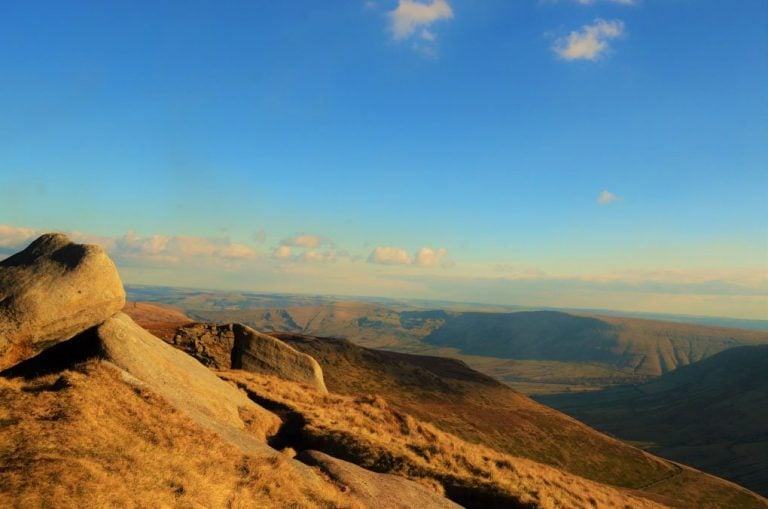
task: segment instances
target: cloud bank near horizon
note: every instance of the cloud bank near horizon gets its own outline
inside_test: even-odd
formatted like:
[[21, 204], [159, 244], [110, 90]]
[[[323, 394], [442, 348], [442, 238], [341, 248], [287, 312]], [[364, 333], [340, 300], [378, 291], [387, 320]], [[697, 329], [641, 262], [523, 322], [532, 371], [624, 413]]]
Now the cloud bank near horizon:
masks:
[[[455, 301], [581, 308], [619, 309], [634, 311], [760, 318], [768, 311], [768, 273], [761, 267], [736, 269], [714, 268], [667, 269], [657, 268], [610, 270], [601, 273], [565, 272], [556, 268], [492, 262], [470, 267], [455, 265], [446, 248], [423, 247], [411, 252], [399, 247], [377, 245], [366, 257], [333, 247], [335, 243], [321, 235], [305, 233], [284, 238], [269, 257], [248, 245], [222, 237], [218, 238], [182, 235], [139, 235], [130, 231], [122, 235], [100, 236], [79, 232], [66, 232], [74, 241], [101, 244], [114, 259], [127, 283], [237, 290], [350, 295], [370, 295], [399, 298], [442, 298]], [[0, 224], [0, 259], [22, 249], [43, 232], [39, 229]], [[448, 267], [454, 270], [429, 270]]]
[[403, 248], [388, 246], [378, 246], [368, 255], [367, 262], [382, 265], [398, 265], [430, 268], [440, 266], [448, 268], [454, 265], [448, 258], [448, 251], [444, 248], [440, 248], [422, 247], [412, 256]]

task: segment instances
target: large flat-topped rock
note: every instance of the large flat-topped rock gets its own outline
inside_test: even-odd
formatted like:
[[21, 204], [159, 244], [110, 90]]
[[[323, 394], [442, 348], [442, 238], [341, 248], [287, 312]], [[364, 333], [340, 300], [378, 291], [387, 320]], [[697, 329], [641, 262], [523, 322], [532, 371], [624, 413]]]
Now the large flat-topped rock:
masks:
[[250, 422], [249, 430], [262, 440], [276, 431], [280, 424], [279, 418], [251, 401], [241, 392], [218, 377], [195, 359], [176, 349], [142, 329], [127, 315], [119, 312], [94, 330], [104, 357], [158, 394], [199, 423], [211, 429], [219, 430], [223, 424], [239, 429], [246, 428], [245, 420]]
[[200, 323], [178, 329], [172, 343], [195, 357], [208, 366], [220, 369], [240, 369], [256, 373], [272, 375], [311, 386], [322, 392], [327, 392], [321, 367], [314, 358], [295, 349], [277, 338], [258, 332], [251, 328], [241, 324], [216, 325]]
[[0, 262], [0, 371], [33, 356], [54, 344], [68, 339], [83, 331], [100, 323], [122, 308], [125, 302], [125, 293], [115, 265], [100, 246], [73, 243], [63, 234], [44, 234], [22, 251]]

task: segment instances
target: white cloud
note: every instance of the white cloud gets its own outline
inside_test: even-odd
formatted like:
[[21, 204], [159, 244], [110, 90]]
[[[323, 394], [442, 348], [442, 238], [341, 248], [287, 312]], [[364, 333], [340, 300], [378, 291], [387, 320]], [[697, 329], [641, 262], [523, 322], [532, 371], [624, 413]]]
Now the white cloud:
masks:
[[431, 0], [427, 1], [407, 0], [399, 0], [398, 6], [387, 14], [390, 21], [390, 28], [392, 36], [395, 41], [401, 41], [409, 39], [413, 41], [411, 45], [412, 49], [423, 56], [432, 59], [437, 58], [438, 54], [436, 45], [438, 37], [437, 33], [432, 29], [432, 25], [441, 20], [453, 19], [453, 11], [447, 0]]
[[[228, 261], [258, 258], [259, 254], [247, 245], [231, 242], [226, 238], [212, 238], [206, 237], [157, 235], [141, 236], [132, 231], [120, 236], [100, 236], [85, 234], [77, 231], [65, 232], [75, 242], [101, 245], [118, 263], [154, 262], [177, 263], [187, 260], [202, 259]], [[12, 248], [12, 252], [22, 249], [44, 231], [5, 225], [0, 225], [0, 247], [5, 252]]]
[[413, 261], [411, 257], [404, 249], [388, 246], [377, 246], [371, 253], [368, 258], [368, 262], [373, 263], [389, 265], [410, 265]]
[[[352, 258], [347, 251], [338, 251], [333, 249], [334, 245], [333, 241], [326, 237], [313, 234], [304, 233], [282, 240], [279, 246], [275, 248], [272, 254], [273, 258], [296, 263], [309, 263], [332, 262], [343, 260], [349, 260]], [[319, 249], [325, 246], [327, 248], [322, 251]]]
[[437, 21], [444, 19], [449, 19], [453, 18], [453, 10], [446, 0], [431, 0], [428, 4], [413, 0], [399, 0], [397, 8], [389, 13], [393, 38], [397, 40], [406, 39], [415, 33], [418, 28], [425, 28], [425, 29]]
[[391, 246], [377, 246], [370, 254], [368, 258], [368, 263], [373, 263], [387, 265], [400, 265], [424, 267], [435, 267], [439, 265], [445, 268], [454, 265], [447, 259], [448, 251], [444, 248], [435, 249], [427, 247], [423, 247], [417, 251], [415, 255], [411, 256], [405, 249]]
[[219, 250], [219, 255], [222, 257], [228, 259], [244, 259], [255, 258], [259, 255], [255, 250], [243, 244], [233, 243]]
[[417, 252], [414, 263], [418, 266], [425, 267], [433, 267], [438, 265], [444, 259], [447, 254], [447, 250], [444, 248], [435, 249], [424, 247]]
[[620, 197], [611, 192], [607, 190], [603, 190], [598, 196], [596, 200], [598, 204], [603, 205], [608, 205], [615, 202], [620, 200]]
[[32, 241], [34, 237], [38, 236], [40, 232], [34, 229], [20, 227], [16, 227], [9, 225], [0, 224], [0, 248], [17, 248], [22, 247]]
[[598, 60], [609, 48], [608, 41], [624, 35], [624, 23], [619, 20], [607, 21], [599, 18], [591, 25], [583, 25], [579, 31], [573, 31], [566, 37], [558, 38], [552, 49], [564, 60]]
[[[353, 259], [347, 251], [333, 249], [334, 243], [326, 237], [310, 234], [301, 234], [284, 240], [273, 250], [272, 257], [279, 260], [296, 263], [323, 263], [341, 261], [349, 261]], [[319, 250], [324, 246], [328, 246], [325, 250]]]
[[213, 238], [181, 235], [175, 236], [162, 235], [140, 236], [130, 231], [124, 235], [111, 240], [107, 238], [100, 243], [118, 260], [128, 260], [132, 259], [175, 263], [194, 258], [206, 258], [232, 260], [243, 259], [252, 259], [258, 257], [258, 252], [243, 244], [231, 243], [227, 238]]
[[331, 240], [326, 237], [317, 235], [304, 233], [281, 241], [281, 245], [286, 246], [314, 249], [324, 245], [332, 246], [333, 244]]
[[272, 258], [282, 259], [286, 259], [291, 258], [292, 254], [292, 250], [290, 246], [285, 245], [281, 245], [274, 250], [272, 254]]

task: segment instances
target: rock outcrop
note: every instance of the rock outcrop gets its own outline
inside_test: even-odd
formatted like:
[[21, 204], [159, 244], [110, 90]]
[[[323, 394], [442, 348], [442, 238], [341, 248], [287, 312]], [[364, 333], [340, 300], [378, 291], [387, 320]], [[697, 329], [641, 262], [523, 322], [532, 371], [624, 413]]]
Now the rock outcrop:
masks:
[[258, 332], [251, 328], [241, 324], [214, 325], [199, 323], [189, 326], [180, 328], [172, 341], [174, 345], [200, 360], [205, 365], [219, 369], [240, 369], [256, 373], [272, 375], [311, 386], [322, 392], [327, 393], [321, 367], [314, 358], [295, 349], [277, 338]]
[[240, 430], [245, 427], [244, 418], [250, 422], [250, 431], [263, 441], [277, 430], [280, 424], [279, 418], [251, 401], [241, 392], [218, 377], [211, 371], [189, 356], [152, 335], [140, 327], [128, 316], [123, 313], [118, 313], [97, 327], [94, 333], [98, 341], [103, 357], [167, 400], [175, 407], [187, 414], [198, 423], [209, 428], [219, 429], [223, 423]]
[[63, 234], [45, 234], [33, 242], [24, 250], [0, 262], [0, 370], [7, 368], [81, 332], [100, 323], [122, 308], [125, 302], [125, 293], [115, 265], [100, 246], [73, 243]]
[[306, 464], [318, 467], [335, 482], [349, 490], [350, 494], [366, 507], [374, 507], [382, 509], [409, 509], [414, 508], [457, 509], [463, 507], [413, 481], [395, 475], [372, 472], [356, 465], [330, 456], [318, 451], [308, 450], [300, 453], [298, 458]]

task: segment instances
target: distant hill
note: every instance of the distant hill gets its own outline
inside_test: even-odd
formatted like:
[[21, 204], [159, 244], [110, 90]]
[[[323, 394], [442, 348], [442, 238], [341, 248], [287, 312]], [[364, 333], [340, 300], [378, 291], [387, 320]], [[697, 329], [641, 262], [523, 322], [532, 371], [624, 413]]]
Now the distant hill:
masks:
[[502, 358], [600, 363], [640, 375], [658, 376], [735, 346], [768, 343], [768, 333], [763, 332], [609, 316], [581, 316], [552, 311], [535, 311], [508, 313], [461, 313], [447, 320], [444, 324], [422, 340], [426, 343], [437, 346], [457, 348], [461, 353]]
[[347, 301], [278, 308], [228, 309], [213, 309], [185, 308], [191, 315], [201, 319], [219, 322], [240, 322], [265, 332], [272, 331], [293, 332], [347, 338], [370, 347], [401, 349], [416, 348], [420, 346], [420, 340], [442, 324], [442, 321], [431, 320], [426, 316], [415, 326], [405, 327], [401, 322], [402, 309], [394, 309], [364, 302]]
[[398, 310], [362, 302], [339, 302], [277, 309], [189, 310], [196, 317], [215, 321], [240, 321], [260, 330], [290, 332], [346, 338], [364, 346], [416, 353], [431, 353], [430, 348], [453, 348], [456, 354], [530, 361], [554, 361], [579, 364], [580, 369], [590, 369], [587, 364], [615, 370], [639, 381], [668, 372], [735, 346], [768, 343], [768, 332], [609, 316], [583, 316], [554, 311], [526, 311], [503, 313]]
[[726, 317], [623, 311], [600, 309], [554, 308], [451, 301], [431, 299], [397, 299], [380, 297], [266, 293], [243, 291], [206, 290], [189, 288], [141, 285], [125, 285], [129, 300], [173, 304], [185, 309], [195, 308], [202, 309], [247, 309], [268, 308], [275, 309], [319, 305], [344, 302], [349, 303], [364, 303], [391, 309], [430, 310], [441, 310], [451, 312], [467, 312], [474, 311], [490, 313], [501, 313], [543, 310], [564, 312], [569, 314], [586, 315], [617, 316], [659, 321], [668, 321], [708, 326], [768, 331], [768, 320], [731, 318]]
[[768, 332], [634, 318], [588, 314], [573, 314], [556, 311], [461, 311], [455, 305], [447, 309], [424, 309], [407, 302], [389, 301], [385, 303], [329, 297], [202, 291], [147, 287], [129, 287], [129, 298], [141, 297], [173, 304], [195, 319], [220, 323], [239, 322], [265, 332], [277, 331], [347, 339], [363, 346], [402, 352], [460, 358], [473, 367], [529, 394], [541, 394], [601, 389], [608, 386], [642, 382], [732, 347], [755, 344], [768, 344]]
[[166, 340], [172, 338], [178, 328], [195, 321], [188, 316], [180, 309], [176, 307], [164, 304], [155, 303], [139, 302], [127, 302], [123, 308], [123, 312], [130, 316], [136, 323], [156, 336]]
[[322, 366], [327, 387], [331, 392], [356, 396], [367, 394], [381, 395], [394, 407], [471, 442], [484, 445], [501, 452], [533, 459], [603, 483], [642, 490], [659, 496], [664, 502], [693, 507], [736, 507], [753, 502], [740, 488], [705, 474], [645, 454], [638, 449], [608, 437], [558, 412], [544, 406], [453, 359], [414, 355], [363, 348], [345, 340], [277, 333], [273, 335], [315, 358]]
[[601, 430], [634, 442], [659, 455], [697, 467], [736, 482], [764, 495], [768, 494], [768, 345], [733, 348], [677, 370], [645, 384], [633, 387], [617, 387], [594, 393], [566, 394], [537, 398], [543, 402], [559, 409]]

